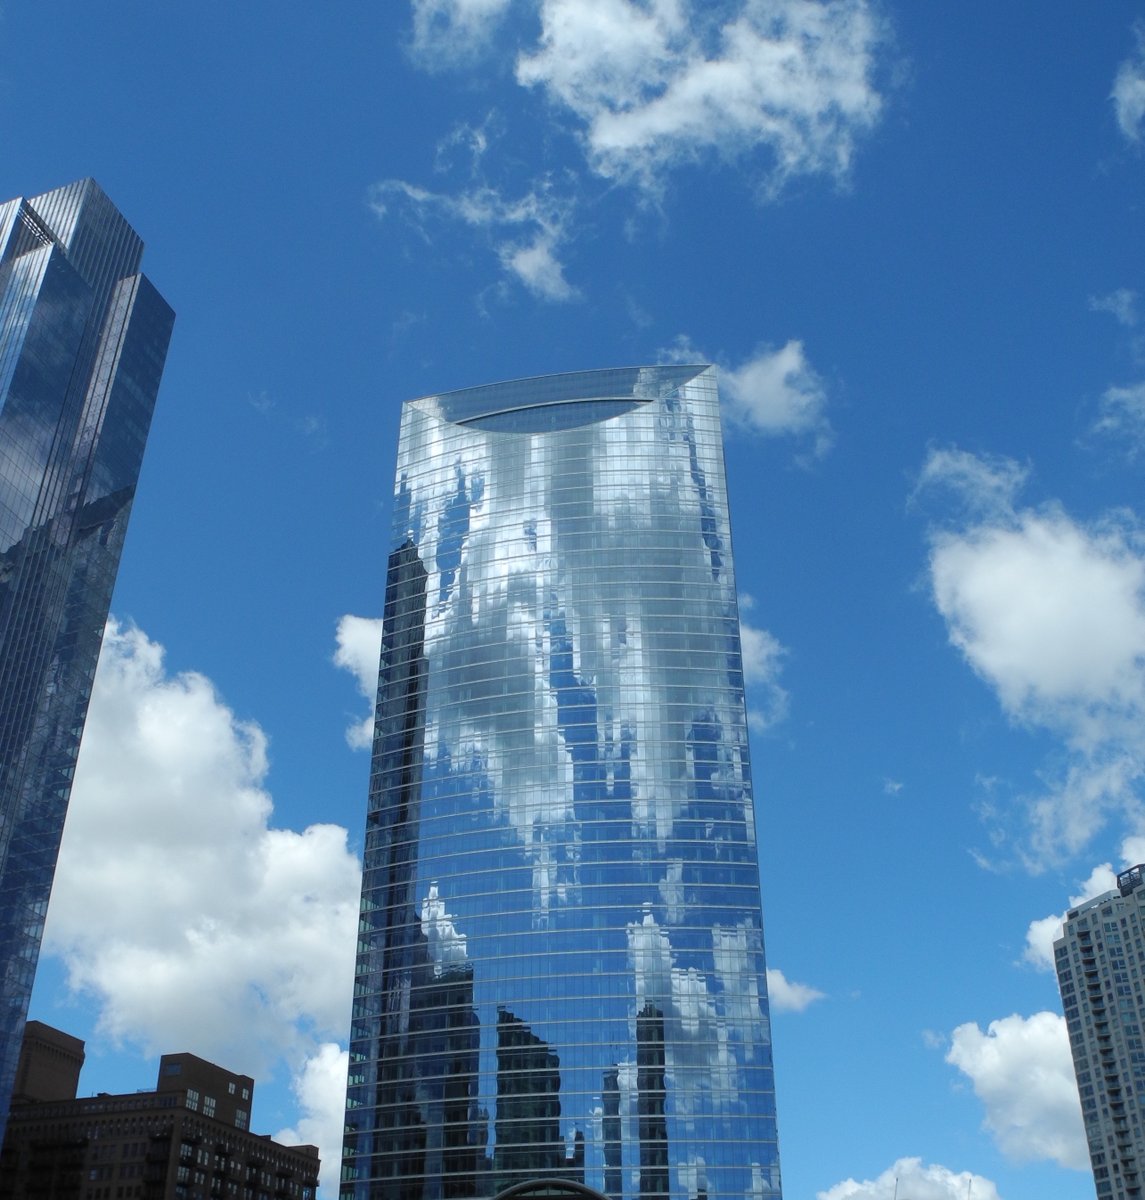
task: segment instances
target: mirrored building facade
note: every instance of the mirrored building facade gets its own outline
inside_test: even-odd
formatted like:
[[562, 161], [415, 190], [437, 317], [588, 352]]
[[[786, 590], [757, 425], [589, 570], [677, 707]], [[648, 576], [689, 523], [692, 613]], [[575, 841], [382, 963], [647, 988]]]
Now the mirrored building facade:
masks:
[[172, 311], [139, 270], [143, 242], [90, 178], [36, 197], [0, 203], [0, 1133], [6, 1117], [79, 742], [138, 473], [173, 323]]
[[740, 640], [715, 375], [707, 366], [658, 366], [531, 379], [422, 398], [403, 407], [386, 590], [351, 1042], [342, 1192], [344, 1200], [481, 1198], [533, 1179], [585, 1184], [613, 1200], [760, 1200], [780, 1196], [772, 1059]]

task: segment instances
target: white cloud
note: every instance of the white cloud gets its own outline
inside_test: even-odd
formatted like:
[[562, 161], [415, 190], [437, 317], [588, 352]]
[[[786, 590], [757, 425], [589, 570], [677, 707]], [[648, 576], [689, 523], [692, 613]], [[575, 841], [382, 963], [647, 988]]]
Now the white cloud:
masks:
[[353, 749], [369, 749], [372, 743], [374, 719], [373, 708], [377, 691], [382, 629], [382, 619], [361, 617], [346, 613], [339, 619], [336, 631], [336, 648], [333, 660], [335, 665], [352, 673], [364, 698], [370, 702], [370, 712], [362, 719], [351, 724], [346, 731], [347, 742]]
[[512, 0], [411, 0], [413, 23], [411, 52], [421, 65], [432, 70], [470, 61], [486, 48], [492, 35], [510, 8]]
[[964, 1171], [957, 1173], [937, 1164], [924, 1165], [920, 1158], [901, 1158], [874, 1180], [857, 1181], [849, 1179], [817, 1194], [817, 1200], [895, 1200], [899, 1197], [915, 1200], [966, 1200], [968, 1193], [976, 1200], [1000, 1200], [996, 1185], [985, 1177]]
[[456, 194], [433, 192], [396, 178], [377, 182], [371, 190], [370, 205], [378, 217], [386, 217], [395, 204], [428, 241], [432, 241], [431, 229], [443, 222], [455, 222], [485, 234], [506, 273], [540, 299], [555, 302], [577, 299], [581, 293], [566, 280], [558, 253], [568, 240], [573, 201], [557, 195], [548, 180], [542, 180], [517, 199], [507, 199], [498, 189], [479, 184]]
[[1135, 833], [1126, 837], [1121, 843], [1120, 852], [1121, 858], [1126, 867], [1134, 866], [1145, 862], [1145, 834]]
[[1126, 386], [1110, 386], [1101, 398], [1099, 417], [1094, 426], [1095, 432], [1113, 437], [1123, 443], [1128, 452], [1133, 455], [1145, 449], [1145, 382]]
[[931, 448], [924, 463], [914, 495], [918, 496], [924, 490], [938, 488], [952, 494], [971, 515], [1003, 517], [1011, 511], [1018, 493], [1028, 479], [1029, 470], [1010, 459], [998, 456], [977, 455], [954, 448], [940, 449]]
[[813, 438], [816, 456], [821, 456], [829, 449], [833, 439], [830, 426], [825, 416], [826, 392], [823, 382], [809, 364], [801, 341], [793, 339], [777, 350], [763, 348], [736, 368], [720, 368], [721, 393], [726, 397], [728, 415], [732, 421], [748, 430], [769, 436], [784, 435], [807, 435]]
[[353, 673], [363, 695], [372, 701], [376, 695], [382, 632], [382, 618], [369, 618], [346, 614], [339, 619], [336, 631], [336, 648], [334, 659], [336, 665]]
[[967, 1075], [986, 1110], [984, 1125], [1004, 1154], [1019, 1160], [1047, 1159], [1065, 1167], [1085, 1170], [1090, 1164], [1064, 1017], [1047, 1011], [1025, 1018], [1016, 1014], [990, 1023], [985, 1033], [974, 1023], [963, 1024], [953, 1031], [946, 1061]]
[[769, 155], [768, 190], [775, 191], [793, 176], [817, 173], [845, 179], [859, 138], [875, 125], [884, 105], [873, 80], [884, 31], [866, 0], [751, 0], [711, 7], [697, 0], [540, 0], [540, 46], [518, 59], [517, 79], [570, 111], [583, 124], [583, 143], [590, 166], [603, 177], [658, 190], [666, 170], [710, 155], [732, 161], [765, 149]]
[[1091, 745], [1117, 717], [1137, 719], [1144, 699], [1141, 655], [1145, 654], [1145, 559], [1118, 528], [1085, 529], [1061, 512], [1022, 513], [1014, 526], [990, 525], [936, 538], [930, 562], [935, 602], [948, 623], [951, 639], [974, 668], [995, 687], [1004, 706], [1015, 718], [1062, 729], [1075, 742]]
[[1129, 328], [1135, 327], [1139, 319], [1137, 308], [1137, 293], [1131, 289], [1119, 288], [1103, 296], [1090, 296], [1089, 307], [1093, 311], [1110, 313], [1122, 325]]
[[505, 243], [498, 250], [503, 267], [522, 282], [530, 292], [542, 299], [560, 301], [572, 299], [577, 294], [564, 277], [563, 268], [555, 253], [557, 238], [553, 233], [542, 230], [526, 241], [518, 243]]
[[139, 1044], [148, 1054], [184, 1048], [260, 1078], [279, 1060], [296, 1067], [313, 1050], [320, 1035], [342, 1033], [352, 976], [360, 870], [342, 827], [315, 824], [300, 832], [271, 828], [272, 801], [264, 786], [268, 766], [266, 737], [255, 723], [238, 720], [202, 674], [169, 675], [164, 669], [162, 648], [138, 629], [111, 621], [105, 635], [47, 922], [44, 950], [63, 959], [71, 987], [97, 1001], [100, 1027], [111, 1038]]
[[1134, 822], [1139, 821], [1140, 789], [1145, 769], [1138, 753], [1119, 753], [1115, 747], [1091, 756], [1071, 761], [1063, 771], [1045, 775], [1046, 792], [1030, 801], [1031, 848], [1026, 857], [1028, 865], [1035, 870], [1059, 857], [1062, 852], [1076, 853], [1099, 832], [1110, 817], [1117, 815]]
[[1010, 460], [985, 460], [957, 451], [932, 452], [923, 471], [921, 487], [945, 484], [966, 502], [966, 512], [949, 527], [932, 530], [929, 572], [933, 601], [946, 622], [950, 641], [994, 691], [1005, 711], [1016, 722], [1050, 731], [1062, 740], [1064, 760], [1045, 773], [1045, 793], [1029, 803], [1033, 862], [1079, 850], [1113, 812], [1134, 813], [1138, 805], [1137, 790], [1145, 770], [1145, 540], [1132, 515], [1116, 512], [1084, 525], [1055, 505], [1018, 509], [1014, 501], [1025, 472]]
[[802, 1012], [814, 1002], [825, 997], [824, 993], [808, 985], [788, 980], [780, 969], [768, 968], [766, 972], [770, 1007], [772, 1012]]
[[[1098, 415], [1092, 426], [1091, 432], [1113, 439], [1131, 459], [1145, 451], [1145, 383], [1139, 382], [1126, 385], [1111, 385], [1100, 398]], [[1110, 313], [1120, 324], [1129, 329], [1137, 329], [1140, 324], [1137, 293], [1127, 288], [1120, 288], [1104, 296], [1090, 297], [1089, 305], [1092, 310]], [[1135, 357], [1140, 358], [1145, 347], [1145, 340], [1135, 335], [1131, 343]]]
[[276, 1141], [289, 1145], [308, 1144], [317, 1146], [320, 1152], [322, 1193], [334, 1197], [338, 1191], [344, 1126], [348, 1060], [348, 1053], [337, 1044], [327, 1042], [322, 1044], [308, 1057], [292, 1082], [292, 1089], [302, 1115], [293, 1127], [281, 1130], [273, 1135]]
[[[1054, 942], [1061, 937], [1066, 913], [1056, 914], [1032, 921], [1029, 925], [1023, 957], [1026, 962], [1042, 970], [1054, 970]], [[1104, 863], [1095, 867], [1076, 895], [1070, 897], [1067, 910], [1083, 903], [1116, 887], [1116, 875], [1110, 863]]]
[[454, 126], [452, 130], [436, 144], [434, 168], [437, 173], [446, 173], [454, 169], [459, 161], [468, 166], [469, 174], [475, 176], [492, 142], [494, 135], [500, 131], [500, 121], [495, 111], [490, 111], [479, 124], [463, 121]]
[[1118, 124], [1123, 134], [1131, 141], [1136, 142], [1140, 140], [1143, 124], [1145, 120], [1145, 29], [1139, 26], [1136, 30], [1136, 53], [1121, 64], [1116, 75], [1111, 95]]
[[[792, 339], [779, 349], [761, 348], [751, 357], [734, 367], [724, 362], [719, 364], [720, 391], [723, 410], [729, 422], [744, 432], [764, 436], [794, 436], [810, 440], [814, 456], [819, 457], [828, 451], [833, 441], [833, 432], [825, 413], [827, 398], [825, 385], [808, 361], [801, 341]], [[717, 361], [695, 346], [687, 335], [678, 335], [673, 344], [660, 350], [659, 359], [664, 362], [694, 363]]]
[[[470, 64], [493, 48], [495, 34], [515, 10], [526, 17], [514, 31], [538, 30], [515, 61], [517, 83], [540, 94], [551, 108], [573, 115], [589, 167], [605, 180], [634, 186], [656, 199], [668, 173], [683, 164], [707, 160], [733, 161], [755, 176], [762, 196], [776, 195], [792, 177], [820, 174], [845, 183], [859, 140], [877, 124], [884, 104], [874, 78], [888, 36], [871, 0], [639, 0], [411, 0], [411, 55], [427, 71]], [[486, 123], [458, 126], [437, 149], [439, 170], [462, 148], [472, 159], [469, 188], [457, 193], [433, 192], [399, 179], [382, 180], [372, 191], [372, 206], [380, 216], [396, 206], [427, 234], [444, 223], [458, 223], [483, 234], [508, 280], [548, 303], [578, 300], [582, 293], [566, 276], [565, 251], [572, 237], [573, 185], [543, 179], [515, 198], [475, 177], [490, 144]], [[784, 379], [756, 416], [784, 421], [802, 421], [819, 432], [813, 375], [805, 375], [784, 391]]]
[[784, 719], [788, 711], [789, 695], [779, 682], [786, 650], [772, 634], [741, 620], [740, 627], [744, 677], [748, 693], [749, 711], [748, 715], [751, 727], [759, 732], [767, 730]]

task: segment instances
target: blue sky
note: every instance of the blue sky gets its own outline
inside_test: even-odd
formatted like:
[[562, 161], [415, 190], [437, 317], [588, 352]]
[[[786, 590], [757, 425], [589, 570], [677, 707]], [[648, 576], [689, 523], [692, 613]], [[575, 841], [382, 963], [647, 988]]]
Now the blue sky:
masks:
[[977, 1200], [1092, 1195], [1055, 982], [1046, 968], [1054, 916], [1145, 856], [1145, 540], [1141, 470], [1145, 439], [1145, 24], [1129, 0], [935, 4], [856, 0], [395, 0], [311, 4], [0, 2], [0, 196], [31, 195], [91, 173], [148, 243], [144, 268], [179, 314], [92, 706], [32, 1014], [88, 1039], [87, 1091], [147, 1087], [159, 1052], [190, 1050], [258, 1076], [254, 1127], [320, 1141], [333, 1165], [368, 756], [358, 748], [381, 600], [400, 400], [506, 377], [687, 357], [721, 367], [737, 574], [744, 595], [783, 1171], [791, 1200], [891, 1200]]

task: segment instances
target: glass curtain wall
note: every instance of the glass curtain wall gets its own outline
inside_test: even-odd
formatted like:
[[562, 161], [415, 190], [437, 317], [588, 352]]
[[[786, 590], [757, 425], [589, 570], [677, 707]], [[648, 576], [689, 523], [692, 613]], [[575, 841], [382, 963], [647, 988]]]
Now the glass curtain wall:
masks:
[[88, 178], [36, 197], [0, 203], [0, 1135], [6, 1120], [71, 783], [119, 558], [174, 318], [170, 308], [138, 269], [144, 245], [95, 183]]
[[616, 1200], [780, 1196], [770, 1033], [741, 653], [715, 375], [710, 367], [661, 366], [553, 376], [422, 398], [403, 407], [387, 580], [351, 1043], [342, 1193], [345, 1200], [489, 1196], [527, 1180], [572, 1180]]

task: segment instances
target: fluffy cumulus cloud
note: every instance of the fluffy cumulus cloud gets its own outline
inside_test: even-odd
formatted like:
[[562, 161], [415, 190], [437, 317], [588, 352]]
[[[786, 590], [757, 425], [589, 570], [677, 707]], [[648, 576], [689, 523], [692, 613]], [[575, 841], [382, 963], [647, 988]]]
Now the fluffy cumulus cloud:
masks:
[[1145, 118], [1145, 26], [1140, 25], [1135, 29], [1136, 41], [1136, 51], [1120, 65], [1116, 75], [1111, 96], [1118, 124], [1123, 134], [1132, 142], [1140, 141]]
[[949, 625], [952, 641], [997, 691], [1006, 710], [1020, 720], [1057, 727], [1079, 746], [1093, 746], [1123, 721], [1136, 721], [1143, 701], [1141, 659], [1145, 646], [1145, 606], [1142, 601], [1145, 565], [1139, 550], [1112, 524], [1103, 530], [1086, 529], [1061, 512], [1022, 513], [1014, 524], [981, 527], [937, 539], [931, 561], [935, 601]]
[[1145, 835], [1133, 834], [1123, 840], [1120, 849], [1121, 867], [1116, 869], [1109, 861], [1095, 866], [1088, 877], [1070, 897], [1066, 911], [1032, 921], [1028, 928], [1023, 960], [1037, 969], [1046, 971], [1053, 970], [1055, 963], [1053, 949], [1054, 943], [1062, 934], [1066, 913], [1071, 909], [1116, 888], [1117, 871], [1145, 862]]
[[[719, 360], [720, 393], [724, 412], [729, 422], [742, 432], [765, 437], [792, 437], [808, 447], [814, 457], [822, 457], [833, 444], [833, 432], [826, 414], [827, 392], [824, 382], [809, 362], [802, 341], [792, 339], [780, 348], [763, 347], [736, 366]], [[701, 351], [687, 335], [680, 334], [672, 344], [659, 352], [660, 361], [687, 363], [719, 361]]]
[[335, 665], [350, 672], [355, 677], [360, 692], [370, 705], [370, 711], [363, 718], [353, 721], [346, 731], [347, 742], [353, 749], [369, 749], [372, 743], [373, 731], [373, 707], [377, 691], [382, 629], [382, 618], [368, 618], [347, 614], [339, 619], [336, 630]]
[[[744, 677], [748, 699], [748, 717], [750, 726], [758, 732], [763, 732], [782, 721], [788, 714], [789, 696], [779, 681], [787, 651], [771, 633], [752, 624], [741, 616], [741, 642]], [[754, 606], [753, 597], [744, 593], [740, 598], [741, 611], [750, 611]]]
[[920, 1158], [901, 1158], [874, 1180], [857, 1181], [849, 1179], [817, 1194], [817, 1200], [896, 1200], [899, 1196], [913, 1200], [966, 1200], [968, 1193], [976, 1200], [1001, 1200], [995, 1184], [987, 1178], [966, 1171], [956, 1172], [938, 1164], [924, 1164]]
[[1135, 814], [1145, 763], [1145, 535], [1135, 518], [1121, 511], [1085, 524], [1055, 504], [1021, 508], [1015, 499], [1026, 474], [1016, 464], [950, 450], [932, 452], [922, 472], [922, 490], [944, 487], [962, 502], [954, 518], [931, 532], [929, 579], [934, 603], [945, 621], [951, 642], [992, 689], [1014, 722], [1053, 733], [1061, 742], [1061, 762], [1046, 768], [1044, 793], [1029, 800], [1031, 866], [1080, 849], [1113, 813]]
[[1145, 863], [1145, 834], [1136, 833], [1124, 838], [1120, 850], [1122, 860], [1126, 867]]
[[722, 394], [726, 396], [726, 409], [732, 421], [745, 429], [765, 435], [797, 435], [811, 438], [816, 456], [824, 454], [832, 443], [832, 432], [825, 415], [826, 389], [821, 379], [808, 362], [802, 341], [790, 340], [778, 349], [763, 348], [737, 367], [722, 367], [720, 377]]
[[984, 1125], [1004, 1154], [1019, 1160], [1047, 1159], [1062, 1166], [1083, 1170], [1090, 1164], [1064, 1017], [1055, 1013], [1041, 1012], [1027, 1018], [1016, 1014], [990, 1023], [985, 1032], [975, 1023], [963, 1024], [953, 1031], [946, 1061], [960, 1070], [971, 1082], [986, 1111]]
[[579, 291], [567, 281], [560, 255], [570, 236], [573, 201], [558, 195], [548, 179], [540, 181], [514, 200], [488, 184], [478, 184], [454, 194], [431, 191], [397, 178], [377, 182], [371, 190], [370, 205], [380, 219], [398, 211], [430, 242], [436, 229], [452, 224], [474, 230], [486, 240], [508, 278], [517, 282], [538, 299], [554, 302], [578, 299]]
[[[1054, 942], [1062, 936], [1066, 912], [1062, 912], [1032, 921], [1029, 925], [1023, 957], [1026, 962], [1040, 970], [1054, 970]], [[1075, 895], [1070, 896], [1067, 910], [1116, 887], [1116, 875], [1110, 863], [1104, 863], [1095, 867]]]
[[845, 178], [858, 140], [877, 123], [884, 103], [873, 80], [884, 31], [867, 0], [743, 0], [714, 3], [698, 0], [539, 0], [540, 41], [517, 60], [517, 81], [542, 93], [579, 122], [588, 163], [603, 177], [657, 190], [667, 169], [712, 155], [731, 161], [760, 150], [768, 154], [768, 188], [773, 191], [795, 175], [818, 173]]
[[268, 766], [266, 738], [258, 726], [235, 718], [205, 677], [192, 673], [171, 676], [164, 668], [162, 649], [139, 629], [110, 622], [105, 636], [47, 923], [45, 950], [63, 959], [71, 986], [99, 1004], [101, 1029], [113, 1039], [133, 1042], [149, 1053], [185, 1048], [259, 1077], [280, 1061], [297, 1070], [323, 1037], [342, 1033], [351, 983], [360, 870], [341, 827], [317, 824], [299, 832], [271, 827], [272, 801], [264, 786]]
[[281, 1130], [273, 1135], [275, 1140], [288, 1145], [316, 1145], [319, 1149], [322, 1166], [323, 1193], [333, 1195], [337, 1189], [330, 1183], [338, 1178], [344, 1128], [348, 1057], [347, 1052], [335, 1043], [328, 1042], [320, 1045], [306, 1059], [292, 1082], [292, 1089], [301, 1115], [293, 1127]]
[[790, 1012], [802, 1012], [814, 1002], [824, 998], [824, 993], [808, 985], [788, 980], [780, 969], [768, 968], [766, 974], [770, 1008], [773, 1013]]

